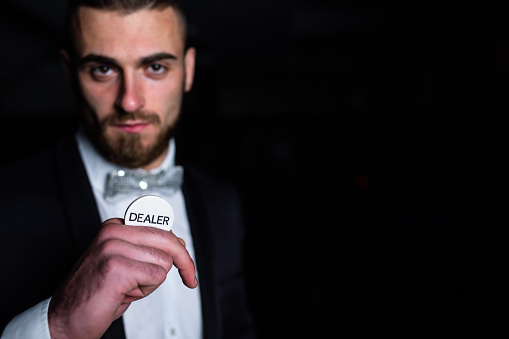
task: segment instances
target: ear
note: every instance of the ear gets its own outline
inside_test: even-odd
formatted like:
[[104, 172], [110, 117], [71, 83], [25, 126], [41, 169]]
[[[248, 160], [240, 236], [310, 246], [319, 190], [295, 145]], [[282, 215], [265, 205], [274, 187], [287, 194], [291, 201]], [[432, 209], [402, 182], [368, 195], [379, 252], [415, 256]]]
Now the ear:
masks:
[[184, 63], [185, 71], [185, 92], [187, 92], [191, 90], [193, 84], [194, 78], [195, 66], [196, 50], [193, 46], [187, 49], [187, 50], [184, 57], [185, 65]]
[[69, 83], [71, 83], [71, 68], [70, 59], [69, 55], [67, 51], [63, 49], [61, 49], [59, 55], [60, 53], [60, 58], [66, 74], [66, 77]]

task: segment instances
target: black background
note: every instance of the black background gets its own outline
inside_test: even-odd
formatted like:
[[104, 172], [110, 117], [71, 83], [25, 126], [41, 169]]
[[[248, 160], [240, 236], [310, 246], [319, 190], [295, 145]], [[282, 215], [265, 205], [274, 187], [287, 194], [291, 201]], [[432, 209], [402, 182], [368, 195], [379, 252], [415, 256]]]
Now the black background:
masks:
[[[504, 8], [486, 3], [454, 5], [436, 1], [399, 2], [274, 0], [210, 1], [188, 0], [186, 6], [189, 15], [191, 40], [198, 50], [197, 71], [193, 91], [187, 95], [179, 135], [179, 152], [210, 170], [232, 179], [243, 197], [247, 227], [246, 264], [250, 299], [261, 338], [300, 337], [362, 337], [385, 334], [394, 337], [506, 337], [509, 306], [507, 288], [507, 186], [506, 145], [507, 79], [509, 68], [509, 35]], [[0, 13], [0, 124], [1, 163], [38, 151], [59, 138], [75, 123], [74, 102], [58, 58], [65, 1], [5, 0]]]

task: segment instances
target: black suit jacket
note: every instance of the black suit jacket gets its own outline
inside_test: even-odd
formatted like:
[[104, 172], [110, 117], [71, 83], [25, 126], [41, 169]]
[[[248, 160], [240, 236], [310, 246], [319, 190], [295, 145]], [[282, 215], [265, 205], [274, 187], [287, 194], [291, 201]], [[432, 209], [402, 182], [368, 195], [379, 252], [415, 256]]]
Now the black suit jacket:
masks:
[[[54, 147], [34, 156], [0, 169], [0, 178], [4, 178], [0, 186], [0, 271], [2, 276], [0, 285], [3, 296], [0, 308], [2, 330], [11, 318], [39, 302], [51, 296], [72, 269], [74, 264], [93, 240], [101, 224], [91, 187], [73, 136], [69, 135]], [[196, 263], [200, 277], [199, 281], [202, 301], [204, 332], [204, 338], [248, 338], [254, 336], [253, 324], [248, 309], [242, 266], [242, 252], [243, 230], [238, 197], [232, 186], [185, 163], [180, 163], [185, 169], [183, 191], [196, 254]], [[121, 318], [110, 327], [104, 338], [124, 338], [124, 333]]]

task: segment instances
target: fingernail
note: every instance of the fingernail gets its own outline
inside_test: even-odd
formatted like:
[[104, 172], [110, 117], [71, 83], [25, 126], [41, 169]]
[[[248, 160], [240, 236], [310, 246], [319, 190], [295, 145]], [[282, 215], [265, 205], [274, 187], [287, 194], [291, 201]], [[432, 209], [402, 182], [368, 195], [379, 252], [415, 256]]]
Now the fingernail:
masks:
[[194, 283], [196, 287], [198, 285], [198, 281], [196, 275], [195, 278]]

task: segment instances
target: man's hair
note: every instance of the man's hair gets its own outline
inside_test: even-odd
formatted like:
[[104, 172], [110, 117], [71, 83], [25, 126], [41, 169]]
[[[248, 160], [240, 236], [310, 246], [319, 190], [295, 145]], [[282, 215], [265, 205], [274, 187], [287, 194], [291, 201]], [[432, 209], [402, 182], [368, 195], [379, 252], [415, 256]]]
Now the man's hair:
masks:
[[126, 14], [131, 13], [143, 8], [156, 9], [163, 9], [169, 7], [173, 7], [173, 8], [181, 11], [180, 1], [176, 0], [68, 0], [68, 13], [76, 12], [78, 7], [83, 6], [101, 9], [124, 12]]
[[[119, 12], [123, 14], [129, 14], [142, 9], [156, 9], [161, 10], [171, 6], [174, 9], [180, 21], [184, 46], [186, 46], [186, 20], [185, 15], [179, 0], [68, 0], [65, 22], [64, 43], [64, 48], [71, 54], [74, 54], [75, 50], [74, 39], [75, 38], [74, 34], [77, 27], [77, 12], [80, 7], [89, 7], [93, 8]], [[74, 55], [70, 55], [72, 59]]]

